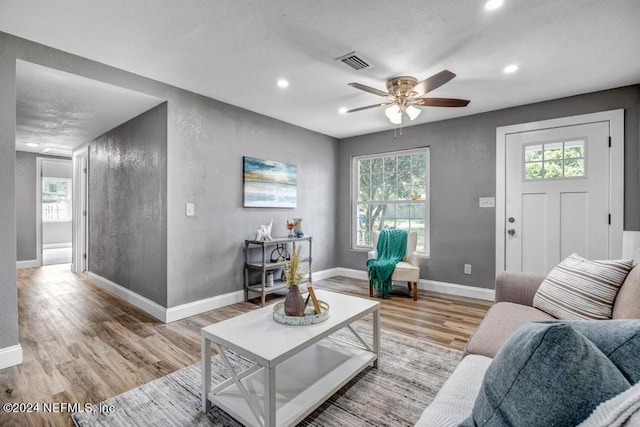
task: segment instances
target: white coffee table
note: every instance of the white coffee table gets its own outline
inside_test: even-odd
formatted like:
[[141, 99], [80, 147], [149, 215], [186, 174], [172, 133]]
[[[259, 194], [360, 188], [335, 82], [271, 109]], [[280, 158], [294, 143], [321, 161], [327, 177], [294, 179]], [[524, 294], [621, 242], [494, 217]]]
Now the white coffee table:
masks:
[[[209, 326], [201, 329], [203, 378], [202, 383], [202, 409], [207, 412], [213, 403], [245, 425], [258, 426], [289, 426], [299, 422], [371, 363], [377, 369], [379, 362], [380, 330], [380, 302], [316, 289], [318, 299], [329, 303], [331, 314], [327, 320], [319, 324], [307, 326], [289, 326], [278, 323], [272, 318], [273, 306], [267, 306]], [[211, 388], [211, 344], [215, 347], [231, 377]], [[351, 323], [373, 312], [373, 341], [370, 345], [352, 328]], [[234, 372], [223, 348], [229, 349], [257, 364], [242, 372]], [[359, 345], [328, 336], [343, 328], [348, 328], [357, 338]]]

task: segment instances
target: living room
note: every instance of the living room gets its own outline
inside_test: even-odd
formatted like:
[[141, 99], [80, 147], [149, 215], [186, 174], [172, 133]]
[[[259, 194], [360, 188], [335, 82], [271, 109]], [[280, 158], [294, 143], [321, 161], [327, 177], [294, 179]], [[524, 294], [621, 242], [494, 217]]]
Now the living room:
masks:
[[[507, 2], [492, 14], [474, 3], [472, 12], [454, 5], [415, 3], [407, 23], [396, 17], [389, 26], [418, 26], [424, 21], [443, 31], [447, 21], [463, 32], [447, 41], [428, 32], [420, 35], [425, 42], [405, 44], [402, 34], [394, 42], [366, 41], [399, 4], [387, 4], [366, 20], [370, 27], [357, 29], [343, 39], [319, 28], [339, 14], [327, 6], [306, 4], [265, 6], [247, 15], [250, 5], [184, 10], [182, 27], [166, 25], [182, 54], [170, 63], [158, 62], [165, 48], [154, 47], [159, 33], [142, 32], [133, 21], [118, 34], [104, 32], [91, 43], [92, 26], [110, 26], [119, 12], [115, 5], [77, 6], [76, 18], [63, 7], [2, 5], [0, 74], [2, 147], [0, 190], [7, 201], [2, 207], [2, 235], [16, 236], [15, 194], [16, 88], [18, 64], [28, 63], [125, 89], [160, 100], [156, 107], [91, 137], [89, 178], [89, 279], [164, 323], [175, 321], [244, 301], [242, 242], [253, 237], [258, 226], [273, 220], [273, 236], [285, 236], [287, 218], [303, 217], [305, 234], [313, 236], [313, 282], [343, 277], [366, 280], [367, 250], [353, 250], [352, 158], [429, 147], [429, 252], [420, 259], [419, 301], [428, 292], [437, 291], [485, 301], [493, 301], [496, 272], [496, 209], [479, 207], [478, 199], [496, 197], [496, 128], [614, 110], [624, 110], [624, 205], [621, 215], [625, 230], [640, 230], [640, 169], [640, 93], [637, 52], [639, 41], [632, 24], [639, 11], [635, 2], [620, 2], [614, 7], [591, 1], [587, 7], [571, 1], [532, 6]], [[458, 75], [435, 95], [470, 99], [469, 108], [424, 108], [417, 125], [392, 126], [381, 109], [339, 114], [339, 107], [357, 108], [382, 99], [346, 86], [353, 81], [383, 89], [385, 78], [408, 74], [422, 80], [447, 68]], [[297, 205], [296, 209], [243, 208], [243, 155], [297, 165]], [[20, 318], [15, 276], [17, 240], [10, 236], [1, 243], [0, 349], [18, 349], [25, 324]], [[212, 54], [202, 50], [188, 56], [189, 40], [205, 29], [219, 35], [224, 49]], [[250, 36], [208, 29], [200, 15], [221, 24], [245, 16], [239, 31], [258, 24], [268, 37], [257, 31]], [[363, 74], [334, 60], [355, 49], [376, 66]], [[557, 47], [545, 36], [567, 19], [573, 20]], [[263, 72], [233, 80], [245, 66], [237, 51], [254, 58], [250, 66]], [[500, 40], [522, 26], [533, 33], [510, 44]], [[335, 30], [356, 19], [357, 6], [348, 6]], [[291, 57], [280, 65], [268, 55], [283, 61], [271, 43], [289, 48]], [[318, 74], [335, 72], [332, 84], [318, 85]], [[68, 22], [68, 32], [45, 27], [45, 22]], [[503, 67], [516, 60], [521, 65], [517, 73], [503, 74]], [[136, 172], [122, 177], [111, 172], [133, 164]], [[135, 145], [125, 136], [140, 131], [145, 144]], [[107, 187], [129, 192], [127, 197], [106, 196]], [[132, 16], [142, 17], [150, 10], [129, 5]], [[563, 76], [538, 80], [547, 67]], [[180, 32], [196, 21], [202, 25], [190, 36]], [[291, 82], [287, 89], [275, 85], [283, 73]], [[126, 59], [142, 55], [138, 68], [126, 65]], [[109, 221], [96, 213], [108, 206], [113, 209]], [[209, 81], [216, 96], [196, 90]], [[546, 92], [531, 93], [534, 83], [547, 85]], [[584, 72], [606, 62], [607, 72]], [[194, 204], [195, 216], [185, 216], [185, 204]], [[250, 103], [256, 87], [261, 87], [259, 102]], [[105, 51], [110, 48], [117, 51], [112, 61]], [[498, 104], [494, 96], [510, 94]], [[471, 274], [464, 273], [464, 264], [471, 265]], [[472, 56], [464, 56], [466, 49], [475, 49]], [[93, 42], [95, 51], [83, 53]], [[591, 31], [606, 25], [607, 31]]]

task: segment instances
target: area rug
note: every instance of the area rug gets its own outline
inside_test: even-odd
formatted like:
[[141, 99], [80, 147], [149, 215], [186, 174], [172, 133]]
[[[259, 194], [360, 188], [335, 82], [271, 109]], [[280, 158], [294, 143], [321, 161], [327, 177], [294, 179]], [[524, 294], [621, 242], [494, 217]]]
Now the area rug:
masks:
[[[460, 361], [461, 352], [421, 341], [411, 337], [383, 331], [381, 335], [381, 357], [379, 369], [367, 368], [331, 397], [300, 423], [301, 426], [413, 426], [429, 403]], [[102, 405], [113, 405], [114, 411], [110, 413], [77, 413], [72, 416], [77, 427], [100, 426], [241, 426], [238, 422], [215, 406], [207, 414], [201, 413], [201, 365], [197, 363], [166, 376], [106, 400]], [[212, 385], [229, 377], [218, 357], [212, 356]], [[229, 358], [234, 367], [242, 369], [251, 366], [252, 362], [229, 352]], [[357, 330], [370, 342], [370, 328], [358, 326]], [[340, 338], [351, 340], [353, 335], [344, 330], [334, 334]]]

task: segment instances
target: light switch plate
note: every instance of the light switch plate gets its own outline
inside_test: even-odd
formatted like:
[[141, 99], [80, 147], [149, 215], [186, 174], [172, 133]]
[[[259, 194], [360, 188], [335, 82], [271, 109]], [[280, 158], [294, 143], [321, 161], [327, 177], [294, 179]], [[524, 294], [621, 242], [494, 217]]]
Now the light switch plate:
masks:
[[194, 203], [186, 203], [186, 216], [194, 216], [195, 214], [195, 208]]
[[495, 197], [480, 197], [479, 200], [479, 207], [495, 207]]

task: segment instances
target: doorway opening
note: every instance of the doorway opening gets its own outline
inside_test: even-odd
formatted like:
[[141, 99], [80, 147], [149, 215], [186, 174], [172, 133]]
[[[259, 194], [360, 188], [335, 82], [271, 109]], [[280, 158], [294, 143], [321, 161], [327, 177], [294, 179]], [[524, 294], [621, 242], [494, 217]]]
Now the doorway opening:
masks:
[[72, 228], [73, 206], [72, 199], [73, 181], [71, 160], [37, 157], [37, 199], [37, 247], [41, 265], [70, 264], [72, 251]]

